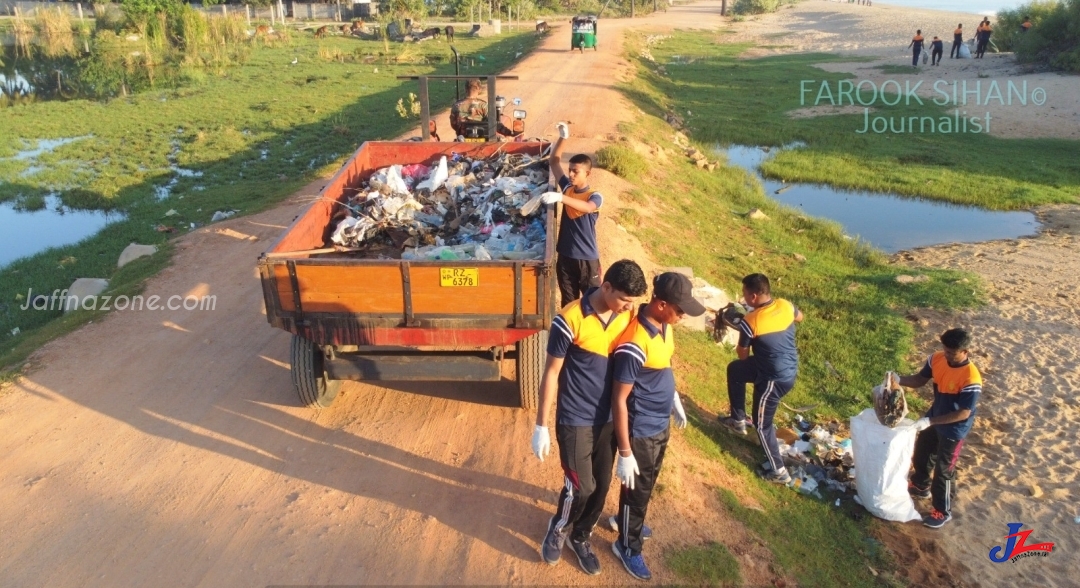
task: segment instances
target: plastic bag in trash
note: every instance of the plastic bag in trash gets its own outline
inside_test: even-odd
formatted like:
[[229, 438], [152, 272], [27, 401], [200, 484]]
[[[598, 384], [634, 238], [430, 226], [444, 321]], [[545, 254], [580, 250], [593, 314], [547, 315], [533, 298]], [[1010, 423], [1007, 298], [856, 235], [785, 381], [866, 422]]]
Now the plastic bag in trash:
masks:
[[881, 424], [892, 428], [907, 415], [908, 409], [904, 392], [899, 382], [899, 378], [895, 373], [890, 371], [886, 375], [882, 385], [876, 386], [873, 390], [874, 409]]

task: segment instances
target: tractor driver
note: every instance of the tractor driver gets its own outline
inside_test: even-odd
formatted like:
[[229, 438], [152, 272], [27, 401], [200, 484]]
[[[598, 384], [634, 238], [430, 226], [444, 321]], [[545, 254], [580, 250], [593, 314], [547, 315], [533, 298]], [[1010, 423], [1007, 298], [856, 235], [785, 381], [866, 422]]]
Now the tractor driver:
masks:
[[[450, 114], [450, 124], [457, 137], [462, 137], [466, 135], [465, 130], [467, 126], [482, 125], [486, 131], [488, 116], [488, 105], [486, 100], [482, 98], [484, 86], [480, 79], [470, 79], [467, 83], [467, 97], [452, 106]], [[513, 137], [515, 133], [499, 121], [496, 130], [498, 136]]]

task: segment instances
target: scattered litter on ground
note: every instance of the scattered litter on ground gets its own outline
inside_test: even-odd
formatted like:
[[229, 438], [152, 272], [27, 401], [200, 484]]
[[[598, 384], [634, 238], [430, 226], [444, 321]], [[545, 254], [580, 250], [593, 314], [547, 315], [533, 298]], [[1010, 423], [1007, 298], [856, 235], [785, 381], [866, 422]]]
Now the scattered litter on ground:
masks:
[[521, 260], [542, 259], [546, 245], [546, 230], [541, 216], [533, 216], [540, 208], [542, 196], [549, 191], [547, 158], [498, 152], [487, 158], [475, 159], [459, 154], [441, 158], [437, 165], [395, 165], [377, 170], [367, 181], [352, 190], [356, 192], [335, 213], [336, 224], [329, 244], [356, 249], [361, 256], [421, 260]]
[[240, 211], [236, 210], [221, 211], [219, 210], [214, 213], [212, 217], [210, 222], [218, 222], [230, 218]]

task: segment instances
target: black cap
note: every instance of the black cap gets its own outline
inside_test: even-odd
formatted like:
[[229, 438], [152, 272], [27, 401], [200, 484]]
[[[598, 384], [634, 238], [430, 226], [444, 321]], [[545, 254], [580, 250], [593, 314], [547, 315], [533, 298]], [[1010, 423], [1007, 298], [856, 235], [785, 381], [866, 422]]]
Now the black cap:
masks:
[[655, 277], [653, 284], [655, 297], [668, 303], [676, 305], [688, 315], [696, 317], [705, 313], [706, 308], [692, 296], [692, 283], [685, 275], [673, 272], [667, 272]]

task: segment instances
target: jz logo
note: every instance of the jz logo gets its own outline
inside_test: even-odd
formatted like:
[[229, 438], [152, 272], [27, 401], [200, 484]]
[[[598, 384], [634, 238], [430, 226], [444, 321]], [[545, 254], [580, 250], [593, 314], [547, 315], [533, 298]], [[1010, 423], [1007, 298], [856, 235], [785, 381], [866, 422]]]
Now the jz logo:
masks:
[[1020, 558], [1033, 556], [1046, 557], [1054, 550], [1054, 543], [1048, 542], [1026, 545], [1026, 541], [1033, 530], [1019, 531], [1024, 523], [1008, 523], [1009, 534], [1005, 536], [1006, 542], [1005, 546], [996, 546], [990, 550], [989, 555], [990, 560], [996, 563], [1002, 563], [1010, 559], [1013, 563]]

